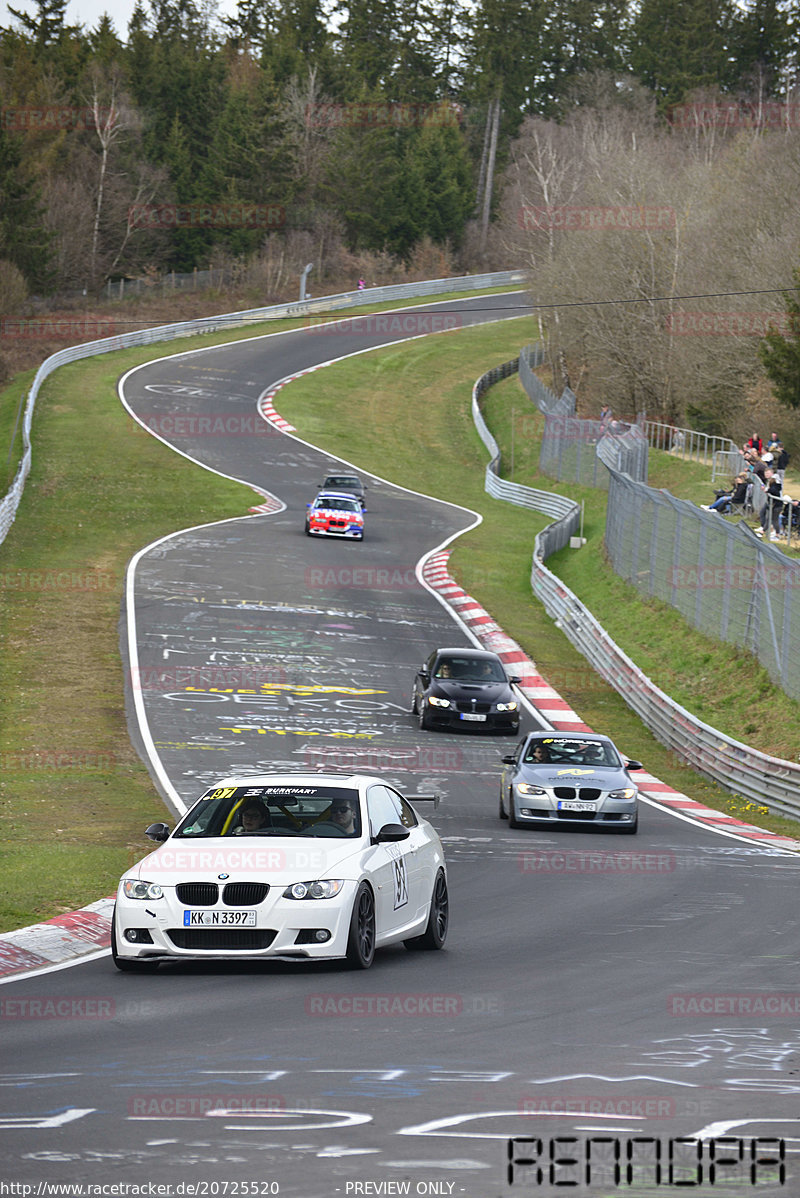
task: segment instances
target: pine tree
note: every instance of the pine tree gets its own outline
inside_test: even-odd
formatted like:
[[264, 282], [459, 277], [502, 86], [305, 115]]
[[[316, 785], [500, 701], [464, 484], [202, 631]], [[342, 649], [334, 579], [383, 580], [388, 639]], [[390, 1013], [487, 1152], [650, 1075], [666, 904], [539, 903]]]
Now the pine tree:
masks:
[[789, 408], [800, 408], [800, 269], [794, 269], [795, 290], [785, 294], [784, 301], [788, 329], [785, 334], [775, 330], [768, 333], [759, 344], [758, 350], [760, 359], [779, 402]]
[[752, 89], [754, 85], [762, 95], [773, 96], [780, 92], [781, 78], [790, 66], [796, 17], [792, 19], [780, 0], [752, 0], [743, 12], [737, 11], [732, 35], [730, 74], [730, 86]]
[[21, 271], [27, 282], [34, 289], [45, 290], [52, 284], [50, 237], [45, 228], [39, 190], [24, 168], [19, 138], [0, 129], [0, 258], [11, 262]]
[[729, 72], [729, 56], [734, 24], [734, 11], [731, 0], [642, 0], [632, 31], [631, 65], [635, 74], [645, 85], [656, 93], [663, 107], [676, 103], [696, 89], [723, 86]]
[[432, 115], [409, 148], [409, 161], [413, 164], [420, 187], [418, 201], [420, 209], [420, 225], [423, 235], [427, 235], [438, 244], [449, 242], [455, 246], [460, 243], [466, 221], [471, 213], [475, 200], [471, 176], [471, 168], [464, 138], [449, 106], [444, 105]]

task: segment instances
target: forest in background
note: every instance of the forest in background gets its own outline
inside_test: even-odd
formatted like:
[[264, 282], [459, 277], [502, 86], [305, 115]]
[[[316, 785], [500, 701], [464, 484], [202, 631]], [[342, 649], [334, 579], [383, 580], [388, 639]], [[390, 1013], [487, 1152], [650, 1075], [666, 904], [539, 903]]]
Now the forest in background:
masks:
[[70, 293], [95, 300], [109, 280], [226, 266], [265, 303], [296, 293], [298, 275], [309, 262], [316, 294], [335, 287], [509, 267], [528, 267], [555, 362], [566, 357], [568, 379], [581, 400], [606, 399], [616, 409], [726, 433], [746, 426], [755, 402], [770, 402], [756, 347], [770, 314], [779, 314], [799, 255], [800, 90], [795, 89], [800, 9], [799, 0], [638, 0], [477, 0], [240, 0], [236, 16], [220, 20], [203, 0], [149, 0], [138, 5], [126, 31], [116, 31], [107, 17], [91, 30], [65, 24], [66, 0], [35, 0], [0, 31], [0, 290], [2, 314], [24, 316]]

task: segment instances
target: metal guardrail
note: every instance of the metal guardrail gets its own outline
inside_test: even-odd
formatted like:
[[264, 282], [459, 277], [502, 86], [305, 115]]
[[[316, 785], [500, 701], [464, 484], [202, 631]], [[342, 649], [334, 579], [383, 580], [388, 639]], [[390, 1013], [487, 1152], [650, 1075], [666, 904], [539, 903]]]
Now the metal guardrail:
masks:
[[719, 450], [726, 453], [737, 452], [738, 448], [730, 438], [722, 436], [709, 434], [686, 428], [678, 427], [655, 421], [644, 420], [641, 426], [651, 447], [670, 452], [684, 460], [696, 461], [713, 466], [714, 456]]
[[[544, 563], [547, 557], [566, 545], [572, 532], [564, 535], [559, 526], [566, 526], [575, 514], [567, 514], [536, 536], [531, 571], [531, 589], [558, 626], [606, 682], [613, 686], [659, 741], [697, 771], [744, 798], [800, 819], [800, 764], [767, 755], [716, 730], [695, 717], [654, 684], [619, 647], [580, 600]], [[569, 499], [502, 480], [502, 489], [489, 480], [499, 473], [500, 451], [480, 412], [477, 400], [491, 384], [513, 372], [513, 362], [481, 376], [473, 389], [472, 409], [478, 433], [493, 456], [487, 471], [487, 492], [499, 498], [549, 514], [554, 503], [572, 506], [579, 519], [579, 508]], [[633, 480], [610, 471], [630, 484]]]
[[22, 425], [23, 451], [19, 466], [10, 488], [0, 502], [0, 544], [4, 541], [15, 518], [30, 469], [32, 452], [30, 434], [36, 398], [45, 379], [61, 366], [81, 359], [122, 349], [224, 330], [271, 319], [332, 311], [406, 298], [414, 298], [454, 292], [464, 292], [526, 283], [527, 275], [525, 271], [506, 271], [359, 290], [302, 302], [274, 305], [147, 329], [72, 346], [48, 357], [39, 368], [27, 396]]

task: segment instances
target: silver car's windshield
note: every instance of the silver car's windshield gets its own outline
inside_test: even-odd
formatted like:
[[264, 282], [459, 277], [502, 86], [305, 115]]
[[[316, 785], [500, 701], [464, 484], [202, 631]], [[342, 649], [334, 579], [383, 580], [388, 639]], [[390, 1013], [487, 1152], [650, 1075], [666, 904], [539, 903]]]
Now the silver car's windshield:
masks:
[[361, 827], [358, 792], [350, 788], [321, 785], [296, 786], [277, 784], [259, 784], [251, 786], [221, 787], [212, 788], [195, 804], [175, 831], [175, 837], [191, 839], [210, 837], [248, 836], [308, 836], [312, 837], [359, 836]]
[[607, 742], [589, 739], [543, 737], [528, 743], [522, 759], [524, 764], [548, 764], [546, 763], [621, 768], [622, 764], [618, 755], [612, 745]]

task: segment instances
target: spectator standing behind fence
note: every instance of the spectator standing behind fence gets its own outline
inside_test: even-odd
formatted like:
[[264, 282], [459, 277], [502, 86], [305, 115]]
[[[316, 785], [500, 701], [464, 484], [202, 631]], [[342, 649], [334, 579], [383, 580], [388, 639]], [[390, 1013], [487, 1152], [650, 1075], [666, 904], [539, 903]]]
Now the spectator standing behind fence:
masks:
[[677, 453], [682, 453], [685, 447], [685, 434], [683, 430], [678, 428], [674, 428], [672, 429], [670, 450]]
[[768, 451], [775, 453], [776, 449], [781, 443], [776, 432], [773, 431], [768, 439], [766, 447]]
[[610, 405], [604, 404], [601, 409], [600, 414], [600, 421], [603, 432], [611, 420], [613, 414]]
[[781, 501], [782, 489], [782, 484], [771, 468], [767, 468], [765, 472], [764, 490], [765, 494], [765, 502], [760, 518], [761, 528], [755, 530], [756, 537], [763, 537], [767, 529], [771, 524], [770, 541], [777, 541], [779, 537], [780, 517], [783, 505]]
[[763, 441], [755, 431], [746, 443], [744, 447], [753, 449], [760, 457], [763, 450]]
[[764, 477], [767, 467], [760, 457], [754, 450], [746, 448], [744, 454], [747, 467], [751, 475], [755, 476], [763, 485]]
[[773, 450], [774, 457], [773, 468], [776, 474], [783, 484], [785, 471], [789, 461], [789, 455], [780, 441], [778, 441]]

